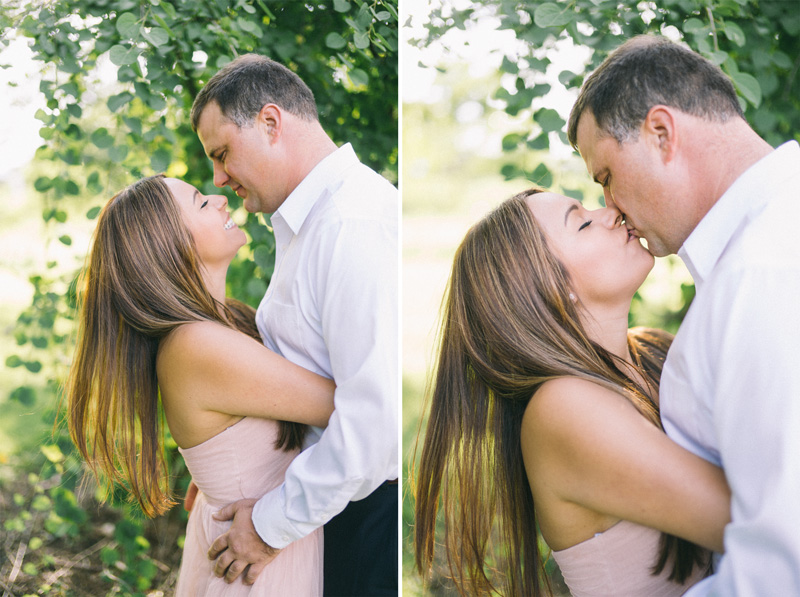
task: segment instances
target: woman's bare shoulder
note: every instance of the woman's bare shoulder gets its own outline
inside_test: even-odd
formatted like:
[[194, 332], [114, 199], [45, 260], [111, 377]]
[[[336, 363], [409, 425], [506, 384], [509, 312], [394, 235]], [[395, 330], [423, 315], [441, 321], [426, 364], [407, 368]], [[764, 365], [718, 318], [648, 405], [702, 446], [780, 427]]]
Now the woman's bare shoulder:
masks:
[[563, 377], [546, 381], [532, 396], [525, 410], [522, 427], [523, 437], [528, 435], [539, 443], [558, 443], [585, 438], [588, 430], [599, 425], [613, 426], [621, 419], [627, 419], [633, 414], [638, 415], [635, 408], [621, 393], [588, 379], [573, 377]]

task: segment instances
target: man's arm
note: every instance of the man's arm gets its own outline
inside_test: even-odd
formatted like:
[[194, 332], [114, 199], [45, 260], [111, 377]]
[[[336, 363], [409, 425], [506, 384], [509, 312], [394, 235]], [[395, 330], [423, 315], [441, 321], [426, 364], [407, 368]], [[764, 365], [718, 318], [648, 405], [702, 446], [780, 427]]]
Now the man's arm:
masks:
[[349, 502], [366, 497], [391, 475], [397, 475], [398, 383], [398, 261], [396, 224], [367, 220], [348, 220], [336, 235], [322, 239], [317, 256], [328, 263], [317, 269], [317, 299], [324, 337], [330, 356], [332, 373], [336, 384], [334, 413], [319, 442], [299, 455], [287, 470], [285, 484], [265, 496], [255, 505], [253, 517], [256, 528], [268, 544], [280, 548], [321, 526], [344, 509]]
[[725, 331], [714, 337], [714, 345], [718, 351], [716, 369], [719, 373], [715, 390], [714, 423], [724, 470], [732, 491], [732, 521], [726, 528], [724, 540], [726, 552], [714, 577], [693, 591], [690, 595], [777, 595], [800, 594], [800, 308], [800, 273], [795, 265], [758, 270], [731, 283], [717, 295], [729, 302], [727, 321], [715, 327]]

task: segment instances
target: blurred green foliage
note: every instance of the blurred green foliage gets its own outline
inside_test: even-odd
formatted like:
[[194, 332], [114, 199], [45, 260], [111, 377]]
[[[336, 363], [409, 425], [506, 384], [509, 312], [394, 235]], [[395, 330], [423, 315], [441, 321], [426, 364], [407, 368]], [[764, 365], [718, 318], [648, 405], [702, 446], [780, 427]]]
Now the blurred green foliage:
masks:
[[[398, 167], [398, 7], [397, 0], [338, 0], [317, 2], [221, 0], [5, 0], [0, 8], [0, 45], [6, 45], [12, 36], [27, 38], [41, 72], [39, 88], [47, 104], [37, 112], [42, 142], [34, 157], [32, 186], [39, 202], [47, 236], [41, 242], [69, 247], [114, 193], [140, 177], [162, 172], [185, 180], [205, 192], [214, 192], [211, 165], [189, 123], [189, 110], [196, 93], [217, 70], [237, 56], [249, 52], [270, 56], [291, 68], [309, 85], [315, 95], [322, 125], [337, 144], [351, 142], [360, 159], [396, 184]], [[6, 367], [28, 370], [27, 382], [11, 389], [9, 399], [41, 414], [52, 424], [71, 357], [76, 299], [76, 267], [52, 252], [45, 269], [30, 277], [34, 297], [18, 318], [13, 333], [17, 348], [5, 361]], [[24, 462], [34, 470], [44, 467], [19, 495], [34, 505], [19, 504], [19, 515], [8, 519], [5, 530], [29, 537], [33, 531], [30, 511], [52, 507], [40, 532], [45, 541], [77, 535], [91, 523], [74, 491], [82, 469], [63, 430], [47, 440], [41, 454]], [[133, 595], [151, 588], [157, 571], [147, 557], [149, 546], [133, 510], [122, 510], [115, 540], [102, 550], [102, 564], [115, 589]], [[275, 244], [268, 221], [249, 213], [243, 226], [251, 241], [229, 268], [228, 294], [255, 306], [262, 298], [274, 268]], [[185, 487], [185, 473], [172, 443], [170, 449], [179, 494]], [[59, 480], [50, 493], [41, 488], [42, 476]], [[231, 206], [238, 210], [242, 200], [225, 189]]]
[[[591, 49], [590, 59], [581, 72], [564, 70], [557, 74], [558, 83], [568, 89], [579, 89], [585, 76], [596, 68], [613, 49], [632, 36], [648, 33], [675, 34], [690, 47], [721, 67], [734, 83], [747, 118], [756, 131], [774, 146], [800, 135], [800, 83], [796, 80], [800, 63], [800, 15], [796, 3], [779, 0], [662, 0], [658, 2], [618, 2], [611, 0], [573, 0], [562, 2], [488, 0], [461, 4], [457, 10], [451, 3], [442, 3], [428, 14], [425, 37], [414, 42], [424, 46], [435, 41], [446, 44], [443, 35], [451, 29], [467, 30], [478, 20], [492, 16], [499, 20], [498, 30], [511, 30], [519, 42], [503, 58], [500, 69], [506, 76], [491, 95], [508, 115], [524, 117], [527, 126], [503, 138], [503, 151], [512, 152], [522, 146], [530, 150], [548, 149], [554, 133], [566, 144], [565, 123], [557, 112], [539, 100], [551, 90], [552, 84], [542, 79], [551, 62], [550, 55], [557, 44], [566, 40]], [[512, 161], [503, 166], [503, 174], [509, 178], [525, 177], [547, 186], [547, 172], [520, 168]]]

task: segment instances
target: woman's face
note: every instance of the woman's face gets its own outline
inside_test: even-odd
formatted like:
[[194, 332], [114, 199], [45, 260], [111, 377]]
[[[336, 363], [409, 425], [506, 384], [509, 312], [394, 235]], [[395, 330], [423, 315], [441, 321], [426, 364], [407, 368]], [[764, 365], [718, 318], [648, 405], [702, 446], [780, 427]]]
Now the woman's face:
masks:
[[654, 258], [640, 243], [639, 239], [628, 231], [618, 210], [612, 207], [588, 211], [578, 200], [551, 193], [540, 193], [529, 196], [527, 202], [535, 218], [544, 230], [550, 247], [567, 270], [573, 292], [586, 307], [598, 304], [615, 304], [621, 302], [627, 305], [654, 265]]
[[180, 209], [184, 221], [194, 240], [200, 259], [208, 269], [220, 265], [226, 267], [236, 253], [246, 242], [245, 234], [231, 219], [227, 207], [227, 199], [222, 195], [203, 195], [192, 185], [177, 179], [167, 178], [165, 181]]

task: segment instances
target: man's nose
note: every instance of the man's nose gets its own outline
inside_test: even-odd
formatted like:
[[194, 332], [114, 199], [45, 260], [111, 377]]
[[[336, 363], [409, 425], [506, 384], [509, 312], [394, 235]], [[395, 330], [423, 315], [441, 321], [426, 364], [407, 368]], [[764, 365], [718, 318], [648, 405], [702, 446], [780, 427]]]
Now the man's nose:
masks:
[[213, 181], [216, 187], [223, 188], [229, 182], [230, 178], [222, 167], [214, 163], [214, 170]]

